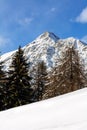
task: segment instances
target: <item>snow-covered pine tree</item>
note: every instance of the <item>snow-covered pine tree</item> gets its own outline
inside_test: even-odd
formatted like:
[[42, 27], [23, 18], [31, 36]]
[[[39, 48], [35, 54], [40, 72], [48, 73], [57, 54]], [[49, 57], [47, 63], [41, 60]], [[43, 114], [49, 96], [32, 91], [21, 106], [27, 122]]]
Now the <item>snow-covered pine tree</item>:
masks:
[[15, 107], [18, 106], [30, 103], [31, 102], [31, 98], [32, 92], [33, 91], [30, 84], [31, 78], [29, 75], [29, 63], [27, 63], [27, 60], [25, 56], [24, 57], [24, 52], [19, 45], [18, 52], [17, 50], [14, 56], [13, 55], [12, 63], [9, 68], [10, 68], [8, 74], [7, 90], [7, 108]]

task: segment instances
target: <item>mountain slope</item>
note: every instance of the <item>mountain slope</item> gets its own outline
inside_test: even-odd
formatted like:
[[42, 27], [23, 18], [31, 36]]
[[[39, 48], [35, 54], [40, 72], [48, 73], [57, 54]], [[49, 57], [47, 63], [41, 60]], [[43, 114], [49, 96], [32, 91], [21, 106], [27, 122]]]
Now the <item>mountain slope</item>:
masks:
[[20, 107], [14, 108], [6, 111], [0, 112], [0, 129], [3, 130], [87, 130], [87, 88], [80, 90], [61, 96], [53, 98], [36, 103], [31, 104]]
[[[45, 34], [42, 34], [32, 42], [28, 44], [24, 47], [23, 46], [24, 52], [25, 54], [28, 59], [28, 60], [31, 64], [31, 66], [34, 66], [38, 61], [43, 60], [45, 61], [48, 67], [49, 68], [55, 66], [56, 60], [60, 58], [61, 56], [62, 51], [65, 51], [68, 47], [73, 46], [77, 49], [81, 57], [81, 60], [84, 61], [84, 65], [86, 65], [87, 63], [87, 45], [81, 42], [81, 41], [74, 38], [73, 37], [65, 39], [61, 39], [56, 36], [55, 35], [55, 34], [47, 32], [43, 33]], [[15, 52], [14, 50], [13, 52], [7, 53], [1, 56], [1, 60], [5, 62], [4, 65], [5, 63], [5, 69], [8, 69], [9, 65], [11, 62], [11, 60]], [[87, 70], [87, 67], [86, 68]]]

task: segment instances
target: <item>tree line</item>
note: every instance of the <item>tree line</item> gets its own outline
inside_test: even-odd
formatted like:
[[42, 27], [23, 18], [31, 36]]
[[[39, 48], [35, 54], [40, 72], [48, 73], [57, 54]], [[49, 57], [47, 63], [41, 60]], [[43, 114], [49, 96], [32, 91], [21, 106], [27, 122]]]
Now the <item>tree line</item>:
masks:
[[[0, 62], [0, 110], [4, 110], [18, 106], [25, 105], [23, 104], [28, 104], [34, 102], [49, 98], [76, 90], [86, 87], [87, 83], [87, 79], [84, 72], [84, 64], [80, 62], [80, 57], [77, 50], [72, 46], [72, 47], [67, 48], [65, 52], [62, 52], [62, 56], [60, 59], [56, 60], [57, 64], [52, 68], [50, 72], [47, 71], [47, 69], [46, 65], [44, 61], [37, 62], [37, 65], [33, 67], [32, 68], [32, 76], [29, 70], [30, 68], [30, 63], [28, 63], [27, 59], [21, 46], [19, 46], [19, 47], [15, 54], [12, 58], [12, 61], [8, 71], [6, 73], [4, 70], [4, 66], [3, 62]], [[59, 62], [60, 64], [57, 63]]]

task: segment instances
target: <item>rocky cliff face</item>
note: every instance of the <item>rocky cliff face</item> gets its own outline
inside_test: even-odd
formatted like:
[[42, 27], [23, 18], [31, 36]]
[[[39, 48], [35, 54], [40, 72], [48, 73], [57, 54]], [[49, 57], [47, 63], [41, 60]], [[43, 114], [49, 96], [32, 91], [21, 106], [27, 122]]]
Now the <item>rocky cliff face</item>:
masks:
[[[44, 32], [46, 33], [42, 34], [38, 37], [32, 42], [23, 47], [24, 51], [24, 53], [28, 59], [29, 63], [30, 61], [31, 66], [34, 66], [38, 61], [43, 60], [45, 61], [48, 68], [49, 69], [54, 66], [55, 66], [56, 61], [62, 57], [62, 52], [66, 50], [69, 47], [74, 46], [76, 50], [78, 50], [79, 55], [80, 53], [81, 61], [85, 62], [84, 63], [86, 71], [87, 69], [87, 44], [84, 43], [79, 40], [72, 37], [64, 39], [61, 39], [54, 34], [49, 32]], [[1, 56], [1, 60], [4, 61], [6, 71], [8, 69], [11, 62], [12, 58], [14, 55], [16, 51], [12, 51], [14, 52], [10, 52], [5, 54]], [[58, 64], [60, 64], [59, 62]]]

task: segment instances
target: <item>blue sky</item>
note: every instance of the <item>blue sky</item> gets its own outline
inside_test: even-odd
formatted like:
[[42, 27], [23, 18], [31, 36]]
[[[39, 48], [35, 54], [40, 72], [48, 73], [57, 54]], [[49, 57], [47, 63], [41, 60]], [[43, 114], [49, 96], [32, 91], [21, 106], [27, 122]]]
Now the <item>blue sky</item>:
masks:
[[9, 51], [17, 49], [19, 45], [23, 46], [35, 39], [38, 36], [44, 32], [48, 31], [51, 32], [55, 33], [58, 37], [62, 38], [73, 37], [78, 38], [84, 41], [87, 41], [87, 0], [0, 0], [0, 50], [2, 53], [9, 52]]

